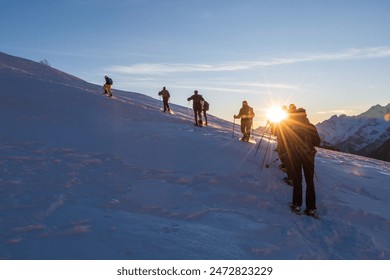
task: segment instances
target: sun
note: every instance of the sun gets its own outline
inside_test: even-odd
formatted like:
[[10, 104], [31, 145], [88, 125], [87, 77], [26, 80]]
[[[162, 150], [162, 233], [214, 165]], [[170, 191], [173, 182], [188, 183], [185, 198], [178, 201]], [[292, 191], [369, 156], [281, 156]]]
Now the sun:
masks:
[[267, 116], [268, 120], [272, 123], [278, 123], [283, 120], [287, 118], [287, 112], [280, 107], [271, 107], [267, 112]]

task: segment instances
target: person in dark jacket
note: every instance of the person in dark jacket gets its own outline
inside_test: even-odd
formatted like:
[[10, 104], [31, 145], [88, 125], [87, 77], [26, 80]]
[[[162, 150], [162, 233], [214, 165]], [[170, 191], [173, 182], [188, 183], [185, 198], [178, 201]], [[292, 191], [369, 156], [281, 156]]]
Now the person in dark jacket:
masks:
[[202, 121], [202, 115], [201, 117], [202, 110], [202, 106], [201, 102], [205, 100], [204, 99], [202, 96], [203, 95], [199, 95], [197, 90], [195, 90], [193, 95], [191, 97], [187, 98], [187, 101], [193, 101], [193, 106], [195, 122], [194, 126], [202, 126], [203, 122]]
[[109, 94], [109, 96], [112, 97], [112, 92], [111, 87], [113, 83], [111, 78], [110, 78], [106, 75], [104, 76], [105, 80], [105, 84], [103, 86], [104, 94], [110, 93]]
[[242, 118], [241, 119], [241, 131], [243, 135], [241, 139], [243, 141], [249, 141], [250, 137], [250, 133], [253, 121], [253, 119], [255, 115], [253, 109], [253, 108], [248, 105], [247, 101], [243, 101], [242, 103], [242, 107], [240, 110], [238, 115], [236, 115], [232, 116], [236, 119]]
[[164, 112], [168, 111], [168, 112], [170, 111], [169, 102], [170, 94], [168, 90], [166, 90], [166, 87], [162, 87], [164, 88], [157, 94], [160, 96], [162, 96], [164, 109], [163, 110]]
[[314, 180], [314, 164], [316, 151], [315, 146], [319, 146], [321, 141], [317, 129], [308, 119], [305, 110], [300, 108], [290, 114], [289, 125], [286, 134], [286, 145], [289, 155], [288, 169], [290, 169], [293, 186], [292, 202], [290, 206], [291, 210], [300, 214], [302, 203], [302, 168], [304, 174], [306, 185], [306, 193], [305, 200], [306, 208], [303, 213], [309, 216], [317, 216], [316, 199]]
[[291, 172], [289, 172], [288, 166], [289, 158], [289, 154], [287, 148], [286, 139], [289, 127], [288, 128], [289, 122], [288, 122], [290, 114], [294, 113], [296, 109], [294, 104], [290, 105], [291, 110], [284, 106], [283, 105], [281, 109], [286, 112], [287, 117], [279, 122], [275, 127], [275, 135], [277, 138], [277, 145], [276, 149], [281, 163], [279, 166], [279, 169], [288, 174], [283, 180], [286, 183], [291, 186], [293, 186], [291, 176]]

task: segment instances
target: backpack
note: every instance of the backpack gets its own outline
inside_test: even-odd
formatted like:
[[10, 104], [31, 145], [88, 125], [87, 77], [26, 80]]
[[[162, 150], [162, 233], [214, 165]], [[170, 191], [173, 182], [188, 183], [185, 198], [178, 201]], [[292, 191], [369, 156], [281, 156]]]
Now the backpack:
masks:
[[291, 125], [290, 126], [292, 134], [290, 136], [295, 141], [294, 145], [302, 150], [307, 152], [310, 151], [315, 150], [314, 147], [319, 146], [321, 142], [321, 140], [317, 130], [315, 126], [309, 122], [307, 118], [306, 111], [300, 107], [295, 113], [297, 115], [290, 120]]
[[310, 123], [308, 126], [308, 132], [310, 135], [311, 142], [314, 147], [319, 147], [321, 142], [321, 140], [318, 132], [316, 128], [313, 124]]
[[203, 106], [203, 110], [208, 111], [209, 109], [209, 103], [208, 102], [204, 100]]
[[304, 152], [308, 152], [316, 149], [313, 147], [317, 147], [320, 145], [321, 141], [317, 130], [315, 126], [312, 124], [308, 122], [309, 123], [301, 123], [297, 124], [292, 127], [293, 135], [295, 142], [295, 146], [297, 147]]
[[113, 80], [110, 78], [108, 78], [108, 83], [109, 85], [113, 85]]

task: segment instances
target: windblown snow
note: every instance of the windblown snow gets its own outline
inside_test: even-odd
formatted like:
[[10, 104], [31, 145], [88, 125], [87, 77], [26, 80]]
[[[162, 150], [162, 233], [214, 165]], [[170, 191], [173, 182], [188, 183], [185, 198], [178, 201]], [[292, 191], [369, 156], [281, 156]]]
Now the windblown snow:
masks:
[[[277, 168], [278, 162], [260, 172], [260, 164], [264, 157], [269, 139], [267, 134], [255, 156], [256, 145], [240, 142], [237, 133], [232, 138], [232, 123], [210, 116], [208, 127], [194, 127], [192, 113], [188, 108], [172, 105], [175, 115], [161, 113], [161, 101], [137, 93], [120, 91], [114, 88], [114, 98], [103, 97], [101, 85], [92, 85], [77, 78], [40, 64], [0, 53], [0, 82], [2, 86], [0, 106], [0, 259], [269, 259], [390, 259], [390, 164], [372, 159], [319, 149], [316, 158], [316, 176], [317, 206], [321, 216], [320, 220], [293, 214], [287, 209], [293, 190], [282, 181], [285, 175]], [[275, 141], [271, 140], [265, 160], [268, 164], [276, 158]], [[260, 136], [254, 135], [258, 144]]]

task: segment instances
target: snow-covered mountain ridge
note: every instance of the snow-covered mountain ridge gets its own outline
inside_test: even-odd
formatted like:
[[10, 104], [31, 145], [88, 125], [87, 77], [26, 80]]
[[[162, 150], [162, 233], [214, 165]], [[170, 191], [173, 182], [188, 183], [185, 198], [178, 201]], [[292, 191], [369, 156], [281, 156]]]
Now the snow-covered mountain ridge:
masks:
[[327, 144], [329, 144], [343, 151], [367, 156], [371, 154], [390, 138], [390, 102], [387, 106], [376, 105], [371, 107], [368, 111], [356, 116], [350, 116], [342, 115], [338, 116], [334, 115], [331, 118], [316, 125], [322, 140]]
[[257, 145], [238, 142], [238, 125], [232, 138], [232, 123], [210, 116], [210, 127], [194, 128], [192, 112], [185, 108], [172, 104], [174, 115], [162, 113], [160, 100], [136, 93], [120, 91], [114, 88], [114, 98], [103, 97], [101, 85], [93, 85], [41, 64], [1, 54], [0, 83], [3, 89], [0, 93], [0, 228], [0, 259], [189, 259], [295, 259], [390, 259], [390, 188], [388, 184], [390, 176], [390, 164], [358, 156], [319, 149], [316, 158], [316, 180], [317, 206], [321, 216], [320, 221], [291, 213], [287, 206], [292, 194], [291, 187], [283, 183], [284, 174], [277, 168], [278, 162], [260, 171], [261, 162], [270, 163], [276, 159], [275, 142], [266, 135], [256, 155]]

